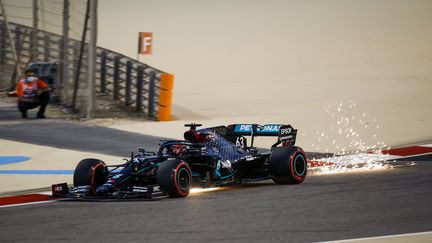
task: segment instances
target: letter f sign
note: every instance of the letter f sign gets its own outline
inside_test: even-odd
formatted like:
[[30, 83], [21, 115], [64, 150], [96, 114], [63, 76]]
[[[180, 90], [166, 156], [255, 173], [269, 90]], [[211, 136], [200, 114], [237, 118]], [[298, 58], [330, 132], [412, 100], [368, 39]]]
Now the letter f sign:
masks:
[[153, 34], [150, 32], [140, 32], [139, 35], [139, 54], [146, 55], [151, 55], [152, 53], [152, 46]]

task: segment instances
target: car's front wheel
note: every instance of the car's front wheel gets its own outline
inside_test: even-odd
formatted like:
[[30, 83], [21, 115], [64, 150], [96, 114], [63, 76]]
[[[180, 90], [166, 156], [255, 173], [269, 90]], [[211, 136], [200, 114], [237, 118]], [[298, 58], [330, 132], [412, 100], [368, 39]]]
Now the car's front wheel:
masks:
[[90, 185], [91, 187], [91, 192], [94, 194], [97, 187], [98, 187], [105, 183], [108, 179], [108, 171], [106, 165], [102, 160], [89, 158], [88, 159], [84, 159], [79, 162], [75, 169], [74, 174], [73, 181], [75, 187], [81, 186], [85, 186]]
[[163, 161], [158, 169], [157, 174], [157, 182], [161, 190], [166, 193], [171, 197], [185, 197], [189, 194], [192, 183], [192, 173], [190, 168], [188, 164], [181, 160], [175, 159], [170, 160]]

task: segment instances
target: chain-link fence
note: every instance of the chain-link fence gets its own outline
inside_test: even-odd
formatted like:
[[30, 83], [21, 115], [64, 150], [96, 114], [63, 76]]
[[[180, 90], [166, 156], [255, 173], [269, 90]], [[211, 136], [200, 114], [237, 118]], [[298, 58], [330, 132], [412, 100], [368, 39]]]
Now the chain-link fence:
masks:
[[[15, 84], [19, 79], [23, 69], [33, 63], [45, 68], [52, 73], [49, 84], [54, 88], [53, 92], [54, 100], [66, 106], [71, 107], [76, 110], [83, 110], [86, 105], [86, 95], [88, 75], [88, 62], [87, 55], [88, 43], [87, 24], [89, 17], [89, 3], [84, 0], [22, 0], [18, 1], [8, 0], [0, 0], [1, 13], [0, 24], [0, 89], [13, 89]], [[118, 100], [126, 106], [133, 106], [138, 111], [142, 111], [152, 117], [156, 116], [158, 108], [160, 75], [161, 71], [115, 52], [101, 48], [96, 49], [96, 86], [97, 92], [104, 93], [112, 96], [114, 100]]]

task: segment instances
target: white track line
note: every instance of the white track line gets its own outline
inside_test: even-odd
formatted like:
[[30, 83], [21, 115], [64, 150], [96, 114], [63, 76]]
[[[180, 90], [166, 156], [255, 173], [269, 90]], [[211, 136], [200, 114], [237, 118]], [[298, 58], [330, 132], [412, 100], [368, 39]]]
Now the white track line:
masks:
[[373, 237], [360, 238], [354, 239], [350, 239], [334, 241], [328, 241], [322, 242], [320, 243], [337, 242], [358, 242], [362, 241], [369, 242], [390, 242], [394, 243], [405, 242], [432, 242], [432, 231], [428, 231], [426, 232], [413, 233], [403, 234], [392, 235]]
[[22, 203], [6, 205], [0, 206], [0, 208], [6, 208], [11, 207], [24, 206], [36, 204], [40, 204], [54, 202], [61, 200], [61, 199], [58, 200], [54, 199], [53, 200], [41, 201], [32, 202]]
[[50, 191], [47, 191], [38, 193], [37, 194], [47, 195], [51, 196], [52, 194], [52, 192]]

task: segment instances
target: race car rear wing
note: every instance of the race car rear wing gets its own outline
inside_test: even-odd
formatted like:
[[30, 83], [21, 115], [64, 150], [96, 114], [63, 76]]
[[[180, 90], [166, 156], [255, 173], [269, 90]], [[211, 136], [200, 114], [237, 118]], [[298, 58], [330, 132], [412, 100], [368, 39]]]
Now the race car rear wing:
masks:
[[282, 143], [286, 143], [290, 145], [294, 145], [296, 139], [297, 129], [294, 129], [291, 125], [279, 124], [268, 124], [264, 125], [252, 124], [234, 124], [227, 127], [235, 134], [241, 136], [251, 136], [253, 140], [254, 136], [278, 136], [278, 141], [275, 145]]

